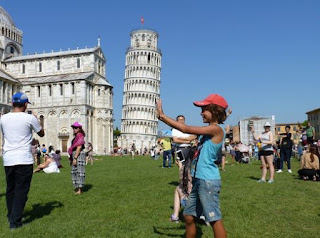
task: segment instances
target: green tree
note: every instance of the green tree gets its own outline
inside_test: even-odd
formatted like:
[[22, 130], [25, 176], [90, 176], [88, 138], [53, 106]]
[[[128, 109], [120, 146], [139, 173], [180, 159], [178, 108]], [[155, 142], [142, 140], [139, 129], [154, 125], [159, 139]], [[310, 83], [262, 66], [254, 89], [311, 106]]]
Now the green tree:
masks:
[[308, 120], [306, 120], [300, 124], [300, 126], [305, 127], [307, 126], [308, 122]]
[[117, 126], [116, 129], [113, 130], [113, 137], [114, 139], [113, 148], [118, 147], [117, 142], [118, 137], [120, 136], [121, 132], [118, 128]]

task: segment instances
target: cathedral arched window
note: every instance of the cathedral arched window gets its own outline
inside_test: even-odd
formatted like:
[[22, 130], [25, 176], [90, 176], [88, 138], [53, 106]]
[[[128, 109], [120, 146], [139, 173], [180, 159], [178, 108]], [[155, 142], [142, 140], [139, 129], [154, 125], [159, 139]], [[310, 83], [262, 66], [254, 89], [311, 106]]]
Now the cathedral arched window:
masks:
[[39, 72], [42, 72], [42, 63], [40, 61], [39, 66]]
[[10, 53], [13, 54], [14, 54], [15, 51], [13, 46], [11, 46], [10, 49]]
[[40, 117], [40, 124], [43, 129], [44, 127], [44, 117], [42, 114]]
[[98, 96], [100, 96], [100, 89], [98, 89]]
[[40, 86], [37, 86], [38, 96], [39, 98], [41, 95], [41, 90]]
[[61, 84], [59, 85], [60, 89], [60, 94], [62, 97], [63, 93], [63, 84]]
[[71, 83], [71, 88], [72, 94], [75, 94], [75, 83]]
[[142, 41], [145, 41], [145, 35], [143, 33], [142, 37]]
[[2, 94], [3, 98], [2, 96], [2, 101], [5, 102], [6, 96], [5, 97], [6, 91], [6, 87], [7, 83], [5, 82], [3, 82], [2, 89]]
[[52, 96], [52, 89], [51, 85], [48, 86], [49, 96]]
[[58, 60], [57, 63], [57, 70], [60, 70], [60, 60]]
[[22, 73], [25, 74], [25, 64], [22, 64]]
[[80, 68], [80, 58], [77, 58], [77, 68]]

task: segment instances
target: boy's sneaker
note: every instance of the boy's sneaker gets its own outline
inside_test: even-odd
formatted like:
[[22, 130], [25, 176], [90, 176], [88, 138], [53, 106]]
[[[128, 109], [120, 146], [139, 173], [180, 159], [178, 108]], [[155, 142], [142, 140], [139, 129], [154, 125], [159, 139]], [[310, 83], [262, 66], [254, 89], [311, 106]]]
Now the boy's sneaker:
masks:
[[204, 221], [207, 226], [210, 226], [210, 223], [205, 220], [205, 216], [201, 215], [203, 216], [200, 216], [200, 219]]
[[268, 182], [269, 184], [274, 183], [274, 180], [269, 180]]
[[292, 170], [290, 169], [287, 170], [289, 171], [287, 172], [292, 173]]
[[284, 171], [280, 169], [275, 172], [277, 173], [282, 173]]
[[265, 183], [267, 181], [265, 180], [260, 179], [256, 182], [261, 183]]
[[172, 222], [179, 223], [179, 218], [175, 216], [172, 214], [170, 218], [171, 223]]

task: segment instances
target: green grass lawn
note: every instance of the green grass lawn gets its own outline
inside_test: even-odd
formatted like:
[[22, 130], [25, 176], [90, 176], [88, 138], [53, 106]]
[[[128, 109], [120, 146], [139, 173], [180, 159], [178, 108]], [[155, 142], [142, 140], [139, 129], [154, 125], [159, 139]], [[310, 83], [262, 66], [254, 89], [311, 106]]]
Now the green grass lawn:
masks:
[[[79, 196], [74, 195], [71, 180], [70, 170], [65, 157], [63, 163], [64, 167], [59, 174], [50, 174], [38, 173], [34, 175], [24, 216], [28, 224], [18, 230], [10, 231], [6, 218], [5, 191], [5, 178], [3, 169], [0, 169], [0, 237], [43, 237], [47, 238], [78, 237], [184, 237], [184, 222], [178, 224], [169, 222], [169, 218], [172, 212], [174, 188], [178, 183], [178, 170], [176, 165], [172, 169], [161, 168], [161, 160], [152, 160], [148, 157], [137, 157], [133, 160], [128, 157], [100, 157], [93, 166], [88, 165], [86, 169], [86, 182], [85, 193]], [[293, 158], [293, 174], [286, 173], [276, 174], [274, 184], [261, 184], [256, 182], [261, 174], [259, 162], [231, 166], [227, 163], [226, 171], [222, 173], [222, 189], [220, 199], [224, 223], [229, 237], [240, 238], [251, 238], [302, 237], [306, 238], [319, 237], [320, 231], [320, 207], [319, 203], [320, 183], [297, 180], [298, 162]], [[198, 224], [198, 237], [212, 237], [212, 228], [202, 224]]]

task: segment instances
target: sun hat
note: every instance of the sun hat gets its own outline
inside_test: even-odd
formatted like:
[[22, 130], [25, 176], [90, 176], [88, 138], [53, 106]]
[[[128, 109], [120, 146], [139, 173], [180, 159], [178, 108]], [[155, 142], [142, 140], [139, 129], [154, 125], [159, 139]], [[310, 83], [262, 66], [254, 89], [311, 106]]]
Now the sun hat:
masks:
[[228, 103], [227, 102], [221, 95], [217, 94], [210, 94], [208, 97], [201, 101], [197, 101], [193, 102], [195, 106], [202, 107], [212, 104], [214, 104], [222, 107], [226, 109], [228, 107]]
[[27, 95], [23, 93], [19, 92], [18, 92], [12, 96], [12, 103], [27, 103], [31, 104], [28, 99]]
[[76, 128], [81, 128], [82, 126], [83, 125], [78, 122], [74, 122], [71, 126], [71, 127]]
[[264, 127], [271, 127], [271, 124], [269, 122], [265, 122]]

